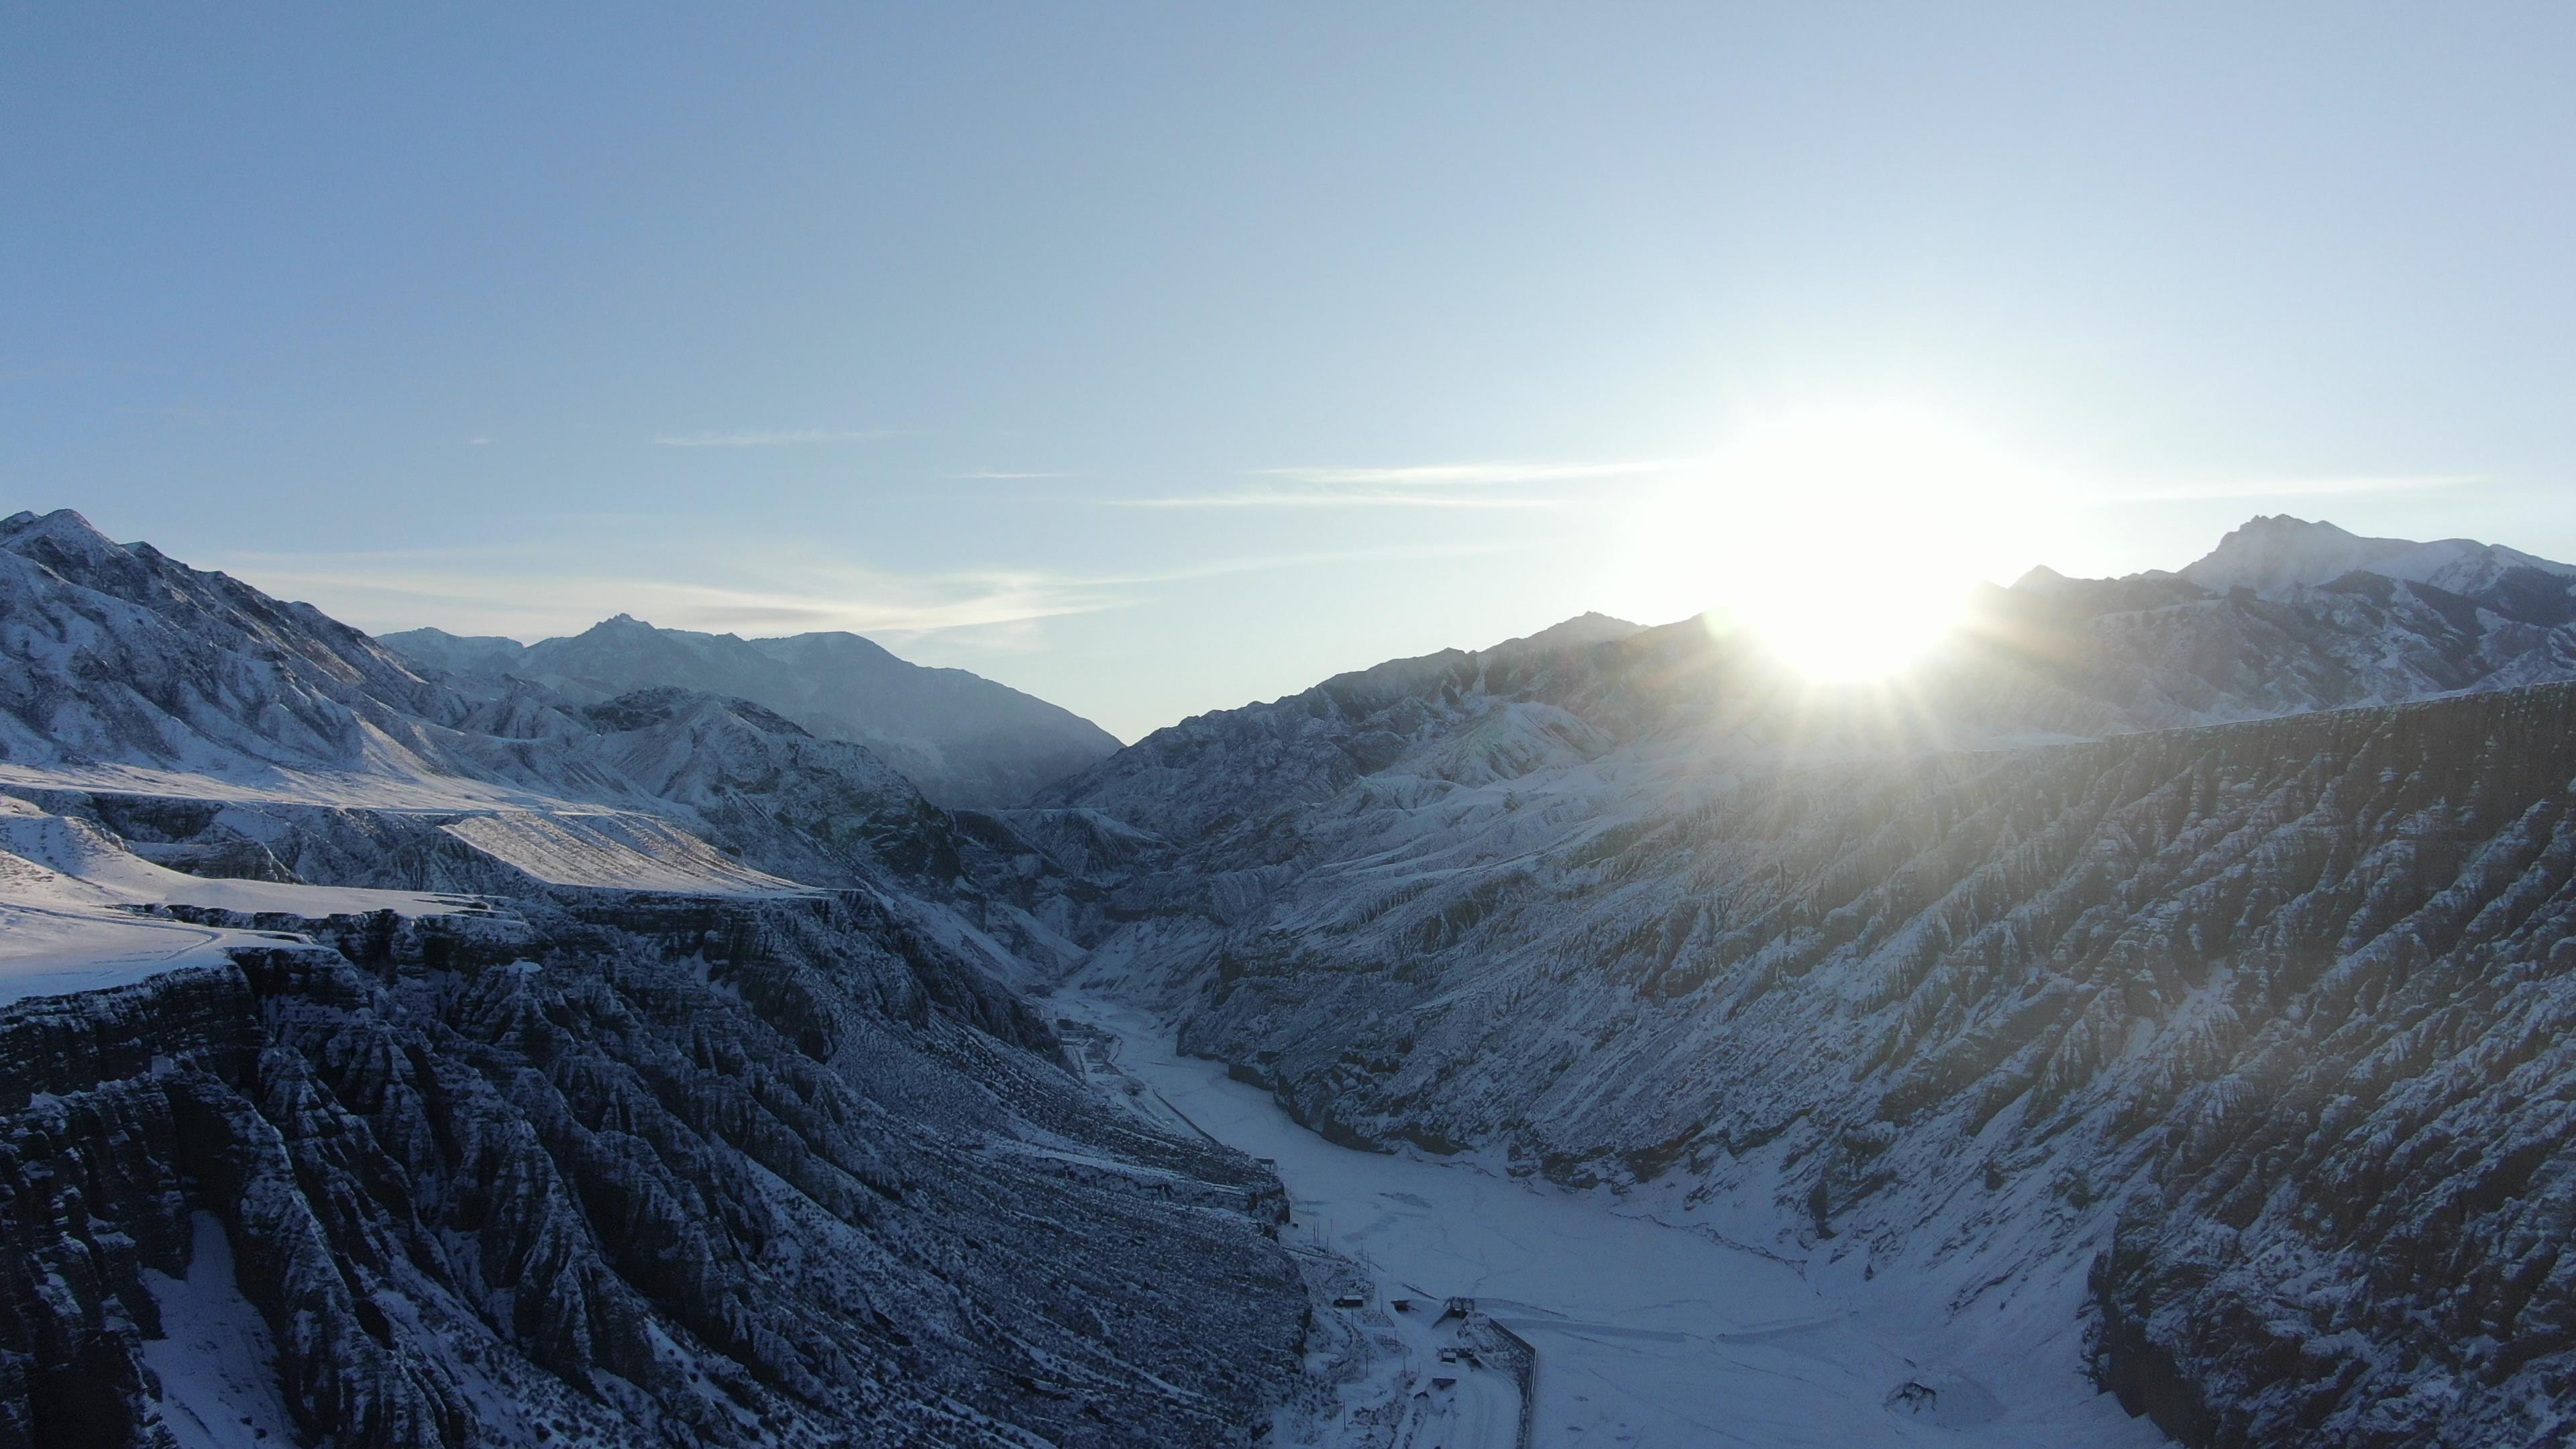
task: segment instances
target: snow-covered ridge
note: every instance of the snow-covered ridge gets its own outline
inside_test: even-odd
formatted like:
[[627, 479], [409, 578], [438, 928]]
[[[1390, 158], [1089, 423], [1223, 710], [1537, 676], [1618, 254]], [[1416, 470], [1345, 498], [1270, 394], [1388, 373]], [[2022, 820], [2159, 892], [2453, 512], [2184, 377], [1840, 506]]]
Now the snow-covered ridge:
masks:
[[861, 745], [819, 737], [758, 703], [661, 685], [593, 698], [522, 681], [429, 678], [352, 629], [56, 514], [0, 521], [0, 1230], [0, 1440], [150, 1444], [295, 1441], [380, 1449], [580, 1443], [1150, 1446], [1241, 1441], [1293, 1372], [1305, 1290], [1271, 1238], [1275, 1182], [1250, 1159], [1116, 1111], [1066, 1073], [1054, 1035], [1013, 987], [1071, 953], [1041, 853], [995, 818], [950, 816]]
[[886, 760], [932, 800], [949, 808], [1017, 805], [1038, 787], [1115, 752], [1118, 740], [1070, 712], [965, 671], [914, 666], [862, 637], [837, 631], [758, 640], [651, 626], [622, 613], [578, 635], [527, 645], [496, 637], [464, 638], [429, 627], [384, 636], [379, 642], [426, 668], [463, 674], [522, 677], [579, 702], [596, 702], [643, 688], [674, 687], [755, 701], [819, 735], [859, 743]]
[[2561, 579], [2576, 578], [2576, 568], [2515, 550], [2461, 538], [2429, 542], [2358, 536], [2327, 522], [2278, 515], [2256, 518], [2228, 534], [2212, 552], [2180, 571], [2181, 576], [2203, 587], [2222, 592], [2239, 587], [2264, 592], [2299, 585], [2324, 585], [2355, 572], [2432, 585], [2456, 594], [2470, 595], [2492, 588], [2504, 573], [2523, 568]]

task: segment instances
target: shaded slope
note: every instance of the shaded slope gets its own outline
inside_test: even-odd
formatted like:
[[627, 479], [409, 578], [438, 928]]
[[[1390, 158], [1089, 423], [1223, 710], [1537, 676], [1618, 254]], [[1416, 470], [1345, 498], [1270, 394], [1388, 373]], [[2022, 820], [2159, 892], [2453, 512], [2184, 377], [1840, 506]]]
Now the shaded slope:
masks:
[[1271, 1188], [1250, 1160], [1159, 1134], [1104, 1109], [1052, 1060], [1053, 1041], [1022, 1006], [900, 920], [854, 898], [743, 906], [639, 896], [454, 930], [360, 917], [302, 924], [327, 944], [241, 952], [238, 964], [0, 1012], [0, 1217], [14, 1248], [0, 1268], [0, 1338], [14, 1355], [0, 1389], [0, 1424], [18, 1443], [169, 1443], [167, 1323], [145, 1270], [180, 1279], [212, 1238], [274, 1344], [276, 1381], [303, 1437], [339, 1445], [720, 1444], [1179, 1444], [1237, 1442], [1295, 1353], [1305, 1299], [1286, 1260], [1260, 1232]]
[[2094, 1267], [2095, 1371], [2190, 1443], [2237, 1444], [2539, 1443], [2562, 1431], [2544, 1410], [2576, 1393], [2576, 1284], [2556, 1249], [2576, 1202], [2575, 1064], [2564, 1031], [2576, 994], [2576, 688], [2555, 686], [2026, 751], [1818, 763], [1672, 789], [1654, 775], [1587, 763], [1408, 800], [1384, 778], [1123, 888], [1131, 923], [1101, 948], [1101, 967], [1164, 983], [1191, 1045], [1257, 1072], [1300, 1117], [1340, 1140], [1489, 1148], [1570, 1184], [1666, 1182], [1685, 1201], [1767, 1198], [1801, 1252], [1868, 1263], [1885, 1293], [1912, 1281], [1966, 1325]]

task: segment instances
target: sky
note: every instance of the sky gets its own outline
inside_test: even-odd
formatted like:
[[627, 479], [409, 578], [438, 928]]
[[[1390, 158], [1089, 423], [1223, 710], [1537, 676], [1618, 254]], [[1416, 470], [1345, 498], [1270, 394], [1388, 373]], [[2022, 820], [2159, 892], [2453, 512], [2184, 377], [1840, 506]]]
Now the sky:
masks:
[[967, 668], [1074, 708], [1125, 738], [1396, 656], [1494, 643], [1591, 609], [1651, 623], [1813, 591], [1888, 600], [2048, 565], [2086, 576], [2183, 565], [2251, 514], [2288, 512], [2379, 535], [2480, 538], [2576, 560], [2576, 7], [2556, 6], [1404, 6], [106, 7], [0, 4], [0, 511], [59, 508], [380, 632], [421, 625], [538, 639], [623, 611], [666, 625], [756, 636], [848, 627], [921, 662]]

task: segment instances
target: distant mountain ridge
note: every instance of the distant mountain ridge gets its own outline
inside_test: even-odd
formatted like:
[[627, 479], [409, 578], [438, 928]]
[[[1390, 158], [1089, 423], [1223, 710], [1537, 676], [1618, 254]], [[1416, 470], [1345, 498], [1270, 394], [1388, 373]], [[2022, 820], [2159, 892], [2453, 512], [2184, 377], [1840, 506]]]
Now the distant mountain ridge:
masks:
[[2543, 559], [2514, 549], [2458, 538], [2429, 542], [2358, 536], [2329, 522], [2278, 515], [2257, 517], [2229, 533], [2210, 554], [2180, 570], [2181, 576], [2216, 592], [2245, 587], [2259, 592], [2299, 585], [2324, 585], [2355, 572], [2432, 585], [2463, 595], [2491, 589], [2504, 574], [2520, 568], [2559, 578], [2576, 578], [2576, 567]]
[[[2201, 562], [2214, 577], [2252, 557], [2292, 579], [2263, 591], [2210, 588], [2174, 571], [2085, 580], [2038, 569], [2011, 588], [1982, 588], [1957, 634], [1907, 673], [1878, 689], [1821, 693], [1753, 638], [1690, 620], [1649, 629], [1591, 614], [1483, 650], [1453, 650], [1340, 674], [1296, 695], [1183, 720], [1040, 792], [1035, 804], [1095, 806], [1140, 829], [1187, 839], [1225, 828], [1262, 829], [1271, 812], [1323, 801], [1371, 776], [1426, 776], [1466, 787], [1630, 748], [1649, 748], [1687, 768], [1788, 757], [1935, 751], [2089, 739], [2576, 679], [2576, 568], [2464, 540], [2436, 545], [2357, 539], [2330, 525], [2258, 518]], [[2341, 567], [2345, 540], [2473, 591]]]
[[821, 736], [865, 745], [906, 776], [934, 803], [949, 808], [993, 808], [1019, 804], [1042, 787], [1118, 750], [1116, 738], [1070, 711], [963, 670], [914, 665], [855, 633], [821, 632], [760, 640], [657, 627], [621, 613], [582, 633], [526, 645], [495, 636], [467, 637], [427, 627], [380, 636], [378, 642], [424, 667], [466, 674], [518, 676], [586, 701], [669, 685], [752, 700]]
[[1962, 639], [1921, 674], [1935, 706], [1996, 736], [2077, 738], [2407, 700], [2576, 678], [2576, 566], [2462, 538], [2433, 542], [2364, 538], [2327, 523], [2275, 516], [2256, 518], [2227, 534], [2211, 553], [2176, 572], [2154, 570], [2113, 579], [2078, 579], [2040, 567], [2008, 589], [1985, 589], [1974, 599]]
[[[253, 802], [396, 807], [488, 822], [447, 828], [543, 879], [567, 885], [692, 875], [709, 888], [763, 889], [909, 880], [945, 892], [960, 874], [955, 828], [905, 777], [861, 744], [824, 738], [741, 696], [662, 685], [579, 700], [519, 678], [424, 674], [376, 641], [304, 604], [280, 602], [223, 573], [194, 570], [147, 544], [114, 544], [72, 510], [0, 518], [0, 786], [228, 797]], [[261, 847], [272, 855], [316, 848], [302, 824]], [[241, 848], [237, 823], [193, 843], [215, 852]], [[627, 813], [671, 821], [677, 832], [625, 822]], [[685, 871], [649, 858], [655, 851], [689, 857]]]

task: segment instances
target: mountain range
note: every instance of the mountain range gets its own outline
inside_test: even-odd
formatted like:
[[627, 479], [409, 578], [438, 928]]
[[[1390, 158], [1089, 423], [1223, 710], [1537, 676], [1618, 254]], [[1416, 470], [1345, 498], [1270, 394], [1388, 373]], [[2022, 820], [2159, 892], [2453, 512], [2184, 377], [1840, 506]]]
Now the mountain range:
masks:
[[[1502, 645], [1389, 662], [943, 802], [860, 734], [985, 727], [1028, 759], [1071, 734], [988, 683], [871, 714], [865, 640], [688, 635], [622, 619], [532, 648], [417, 631], [386, 644], [58, 513], [0, 520], [0, 1087], [0, 1442], [198, 1443], [217, 1420], [353, 1446], [575, 1442], [1212, 1444], [1294, 1436], [1332, 1338], [1344, 1265], [1280, 1237], [1293, 1204], [1270, 1168], [1174, 1121], [1060, 1014], [1083, 1000], [1133, 1003], [1330, 1141], [1540, 1183], [1787, 1263], [1852, 1315], [1911, 1324], [1955, 1366], [1890, 1387], [1888, 1436], [2010, 1434], [2023, 1386], [2079, 1378], [2191, 1446], [2561, 1443], [2576, 1435], [2576, 1056], [2576, 569], [2489, 544], [2364, 539], [2322, 523], [2256, 518], [2182, 570], [1985, 589], [1950, 642], [1890, 681], [1823, 687], [1708, 620], [1646, 628], [1592, 614]], [[1409, 1433], [1401, 1395], [1349, 1420]]]
[[859, 635], [833, 631], [757, 640], [649, 626], [622, 613], [580, 634], [523, 646], [505, 637], [460, 637], [429, 627], [385, 635], [378, 642], [415, 665], [458, 674], [524, 677], [579, 702], [594, 703], [644, 687], [669, 686], [754, 701], [820, 736], [864, 745], [941, 806], [989, 808], [1019, 804], [1041, 787], [1119, 749], [1116, 738], [1071, 712], [962, 670], [914, 666]]
[[[0, 1140], [0, 1444], [428, 1444], [1217, 1442], [1239, 1433], [1293, 1369], [1308, 1293], [1275, 1239], [1277, 1183], [1249, 1159], [1126, 1111], [1068, 1072], [1061, 1041], [1013, 985], [1060, 950], [991, 822], [966, 829], [860, 745], [820, 738], [753, 702], [654, 686], [588, 705], [520, 680], [426, 677], [355, 630], [55, 513], [0, 521]], [[1184, 1299], [1213, 1293], [1187, 1337], [1172, 1332]]]

